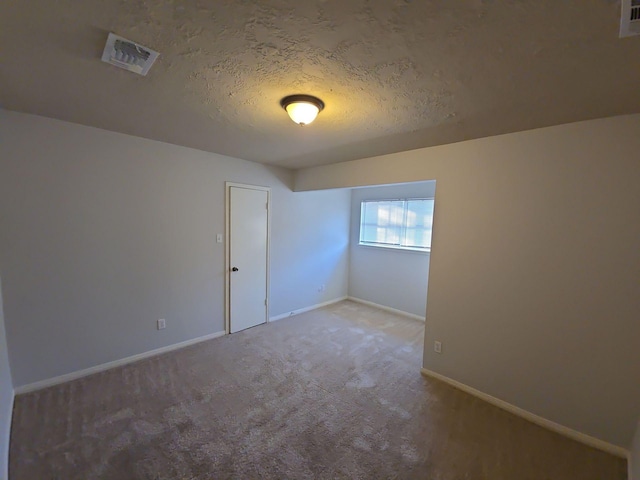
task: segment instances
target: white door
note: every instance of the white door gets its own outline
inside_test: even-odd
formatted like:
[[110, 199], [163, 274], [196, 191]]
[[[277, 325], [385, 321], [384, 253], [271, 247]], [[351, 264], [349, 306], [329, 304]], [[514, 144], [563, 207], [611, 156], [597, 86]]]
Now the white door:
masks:
[[229, 332], [233, 333], [267, 322], [267, 315], [268, 209], [268, 190], [248, 187], [229, 186]]

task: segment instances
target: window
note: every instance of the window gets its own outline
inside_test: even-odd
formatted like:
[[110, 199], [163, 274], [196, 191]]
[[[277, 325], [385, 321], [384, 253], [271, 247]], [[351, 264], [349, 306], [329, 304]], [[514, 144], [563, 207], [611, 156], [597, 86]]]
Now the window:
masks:
[[430, 251], [431, 246], [432, 226], [434, 199], [402, 199], [398, 200], [364, 201], [361, 204], [360, 245], [423, 251]]

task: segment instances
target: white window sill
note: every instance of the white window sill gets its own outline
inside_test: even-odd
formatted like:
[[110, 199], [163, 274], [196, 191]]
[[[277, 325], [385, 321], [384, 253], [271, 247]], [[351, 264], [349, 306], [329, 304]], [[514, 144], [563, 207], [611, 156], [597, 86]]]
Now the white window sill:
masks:
[[369, 249], [377, 249], [384, 250], [397, 251], [411, 253], [426, 254], [430, 254], [430, 248], [426, 249], [418, 248], [406, 247], [402, 247], [389, 245], [385, 245], [367, 244], [359, 243], [357, 247], [363, 247]]

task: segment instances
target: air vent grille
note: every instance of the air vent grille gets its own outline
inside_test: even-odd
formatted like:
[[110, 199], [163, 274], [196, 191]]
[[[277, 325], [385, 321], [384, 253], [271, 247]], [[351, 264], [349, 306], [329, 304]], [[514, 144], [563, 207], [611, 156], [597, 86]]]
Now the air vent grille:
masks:
[[640, 0], [622, 0], [621, 24], [620, 27], [620, 37], [626, 37], [640, 35]]
[[640, 20], [640, 0], [632, 0], [631, 4], [630, 21], [636, 21]]
[[146, 75], [160, 53], [114, 34], [110, 33], [108, 37], [102, 57], [102, 61], [141, 75]]

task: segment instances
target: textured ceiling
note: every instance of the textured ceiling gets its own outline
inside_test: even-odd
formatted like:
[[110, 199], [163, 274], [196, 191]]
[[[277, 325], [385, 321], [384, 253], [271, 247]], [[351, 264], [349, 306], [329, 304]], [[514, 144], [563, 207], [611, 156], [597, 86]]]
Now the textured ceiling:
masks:
[[[612, 0], [269, 0], [262, 1], [194, 0], [135, 1], [115, 0], [7, 0], [0, 5], [0, 105], [8, 109], [33, 113], [265, 163], [299, 168], [593, 118], [640, 112], [640, 37], [618, 39], [620, 3]], [[103, 46], [110, 30], [162, 53], [146, 78], [100, 62]], [[322, 98], [327, 106], [312, 126], [300, 127], [291, 122], [278, 103], [283, 96], [305, 92]]]

